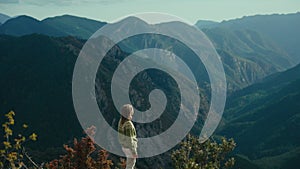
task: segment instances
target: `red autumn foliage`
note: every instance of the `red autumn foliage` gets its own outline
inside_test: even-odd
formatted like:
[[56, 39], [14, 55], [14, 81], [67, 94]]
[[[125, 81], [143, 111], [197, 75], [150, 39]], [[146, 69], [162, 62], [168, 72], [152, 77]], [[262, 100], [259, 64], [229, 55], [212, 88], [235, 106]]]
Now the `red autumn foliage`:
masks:
[[[64, 145], [64, 147], [67, 153], [64, 155], [59, 158], [61, 159], [56, 159], [46, 164], [46, 168], [49, 169], [111, 169], [112, 165], [113, 165], [112, 160], [108, 160], [108, 154], [106, 150], [97, 150], [95, 146], [95, 143], [93, 138], [96, 128], [92, 126], [86, 130], [86, 134], [90, 135], [83, 138], [79, 141], [75, 139], [74, 138], [73, 147], [67, 146], [69, 145]], [[120, 167], [122, 168], [126, 166], [125, 162], [126, 161], [121, 159]], [[94, 154], [94, 156], [91, 155]]]

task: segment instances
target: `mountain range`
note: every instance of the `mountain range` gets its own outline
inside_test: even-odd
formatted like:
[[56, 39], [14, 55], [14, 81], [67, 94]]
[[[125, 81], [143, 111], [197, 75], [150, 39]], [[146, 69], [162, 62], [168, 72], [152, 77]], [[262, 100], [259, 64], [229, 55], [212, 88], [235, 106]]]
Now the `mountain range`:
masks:
[[[266, 76], [279, 71], [282, 71], [296, 65], [299, 61], [295, 60], [300, 52], [291, 53], [289, 49], [282, 47], [281, 43], [278, 43], [271, 38], [276, 36], [267, 34], [259, 29], [249, 29], [252, 27], [242, 26], [248, 23], [241, 19], [218, 23], [209, 21], [199, 21], [197, 24], [210, 39], [216, 47], [217, 50], [223, 61], [225, 70], [228, 78], [228, 90], [233, 91], [247, 86]], [[31, 34], [33, 33], [42, 34], [55, 37], [72, 36], [82, 39], [87, 39], [97, 30], [107, 23], [68, 15], [64, 15], [45, 19], [40, 21], [28, 16], [20, 16], [12, 18], [2, 25], [0, 27], [0, 34], [19, 36]], [[299, 12], [298, 14], [262, 16], [254, 16], [253, 18], [259, 18], [272, 17], [276, 21], [287, 22], [284, 20], [291, 20], [289, 27], [296, 27], [300, 17]], [[264, 25], [264, 22], [259, 22], [255, 25], [265, 28], [263, 30], [268, 28], [274, 32], [282, 30], [276, 27], [275, 23], [268, 25]], [[291, 29], [286, 37], [294, 38], [300, 33], [297, 29]], [[297, 46], [298, 41], [291, 41], [291, 46]], [[238, 25], [232, 28], [224, 25]], [[206, 25], [214, 25], [208, 29]], [[291, 18], [293, 19], [285, 19], [285, 17]], [[254, 21], [250, 19], [250, 24]], [[247, 16], [245, 19], [249, 20]], [[262, 19], [255, 19], [260, 21]]]
[[[221, 57], [227, 78], [228, 88], [228, 97], [223, 120], [215, 134], [233, 138], [237, 141], [237, 168], [295, 168], [300, 155], [299, 122], [299, 102], [300, 86], [299, 82], [300, 67], [299, 62], [298, 39], [293, 39], [299, 36], [298, 24], [300, 13], [284, 15], [259, 15], [218, 23], [214, 22], [200, 21], [196, 24], [212, 41]], [[1, 113], [5, 113], [12, 109], [17, 112], [16, 121], [29, 123], [31, 128], [39, 134], [38, 146], [31, 147], [35, 153], [34, 157], [49, 160], [57, 155], [55, 148], [71, 141], [73, 137], [82, 135], [81, 128], [77, 120], [72, 101], [72, 73], [78, 55], [85, 41], [97, 30], [108, 23], [67, 15], [44, 19], [40, 21], [28, 16], [19, 16], [8, 20], [0, 26], [0, 82]], [[146, 166], [139, 166], [145, 168], [150, 168], [154, 166], [156, 161], [167, 168], [170, 162], [163, 157], [169, 154], [165, 154], [145, 162]], [[138, 43], [141, 47], [158, 45], [155, 37], [148, 41], [141, 39], [142, 43], [136, 41], [128, 42], [127, 47], [132, 46], [133, 42]], [[107, 72], [116, 61], [117, 55], [108, 60], [104, 72]], [[114, 52], [119, 54], [119, 58], [127, 53], [116, 47]], [[151, 73], [145, 73], [142, 78], [151, 79]], [[143, 85], [138, 83], [134, 85], [144, 91]], [[198, 129], [201, 125], [201, 118], [194, 128]], [[201, 111], [207, 111], [208, 103], [203, 106]], [[155, 75], [158, 81], [163, 81], [162, 76]], [[167, 118], [171, 120], [176, 116], [168, 114]], [[209, 89], [204, 87], [202, 93], [207, 93]], [[280, 37], [287, 44], [279, 42]], [[158, 44], [167, 47], [169, 43]], [[168, 83], [158, 85], [168, 87]], [[203, 96], [203, 101], [210, 96]], [[278, 34], [281, 29], [284, 35]], [[199, 65], [201, 71], [204, 65]], [[111, 123], [114, 119], [108, 119]]]
[[101, 22], [85, 18], [68, 15], [59, 16], [57, 17], [47, 18], [41, 21], [31, 17], [25, 15], [21, 15], [10, 19], [2, 25], [0, 27], [0, 34], [4, 34], [8, 35], [19, 36], [27, 35], [36, 33], [37, 34], [42, 34], [50, 36], [58, 37], [67, 36], [72, 36], [83, 39], [87, 39], [97, 30], [107, 23]]
[[201, 29], [217, 27], [226, 28], [234, 31], [237, 30], [252, 30], [257, 32], [272, 40], [288, 53], [295, 63], [299, 63], [300, 59], [299, 58], [300, 50], [299, 46], [300, 42], [300, 34], [296, 32], [298, 32], [300, 25], [300, 12], [292, 14], [282, 14], [262, 15], [246, 16], [238, 19], [223, 21], [219, 23], [209, 24], [200, 24], [204, 22], [199, 21], [197, 24], [198, 26], [199, 24]]

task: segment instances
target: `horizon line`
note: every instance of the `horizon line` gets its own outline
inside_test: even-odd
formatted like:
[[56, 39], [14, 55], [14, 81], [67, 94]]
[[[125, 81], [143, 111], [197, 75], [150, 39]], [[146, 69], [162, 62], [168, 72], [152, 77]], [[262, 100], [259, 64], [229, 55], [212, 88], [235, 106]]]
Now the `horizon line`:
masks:
[[[91, 17], [86, 16], [82, 16], [75, 14], [66, 13], [54, 15], [46, 16], [48, 17], [38, 18], [38, 17], [26, 14], [22, 14], [13, 16], [11, 16], [7, 14], [0, 12], [0, 14], [4, 15], [9, 17], [10, 18], [3, 23], [1, 24], [3, 24], [7, 21], [11, 19], [16, 18], [21, 16], [25, 16], [33, 18], [39, 21], [42, 21], [46, 19], [52, 18], [65, 16], [69, 16], [86, 19], [97, 21], [97, 22], [112, 23], [112, 22], [101, 20]], [[241, 19], [249, 17], [262, 16], [282, 15], [287, 15], [300, 14], [300, 11], [295, 11], [297, 12], [281, 13], [275, 13], [261, 14], [261, 13], [246, 15], [239, 17], [227, 19], [224, 19], [220, 21], [218, 21], [211, 19], [197, 19], [194, 25], [198, 22], [201, 21], [210, 21], [218, 23], [226, 22], [228, 21]]]

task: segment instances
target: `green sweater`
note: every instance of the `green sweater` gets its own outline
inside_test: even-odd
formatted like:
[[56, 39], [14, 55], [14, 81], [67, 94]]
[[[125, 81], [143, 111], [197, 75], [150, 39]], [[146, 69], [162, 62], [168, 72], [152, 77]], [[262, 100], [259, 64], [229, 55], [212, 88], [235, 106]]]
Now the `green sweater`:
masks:
[[119, 139], [119, 141], [122, 146], [122, 147], [130, 149], [132, 151], [133, 155], [136, 155], [137, 153], [137, 141], [138, 141], [136, 137], [136, 131], [134, 126], [132, 122], [130, 121], [129, 120], [124, 122], [122, 126], [121, 123], [121, 119], [119, 122], [118, 129], [119, 135], [118, 133]]

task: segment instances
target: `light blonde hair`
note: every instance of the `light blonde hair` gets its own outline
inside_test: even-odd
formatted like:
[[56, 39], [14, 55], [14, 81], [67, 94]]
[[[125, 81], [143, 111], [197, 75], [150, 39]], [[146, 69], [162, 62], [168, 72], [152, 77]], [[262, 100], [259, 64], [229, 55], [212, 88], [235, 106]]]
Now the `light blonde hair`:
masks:
[[128, 119], [130, 115], [134, 113], [134, 110], [132, 105], [130, 104], [126, 104], [122, 106], [121, 111], [121, 115], [126, 118]]

